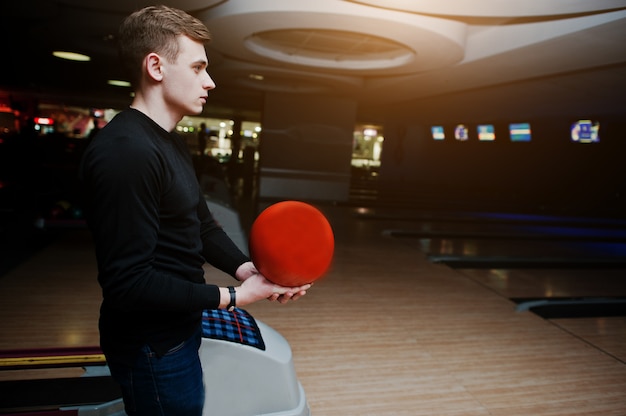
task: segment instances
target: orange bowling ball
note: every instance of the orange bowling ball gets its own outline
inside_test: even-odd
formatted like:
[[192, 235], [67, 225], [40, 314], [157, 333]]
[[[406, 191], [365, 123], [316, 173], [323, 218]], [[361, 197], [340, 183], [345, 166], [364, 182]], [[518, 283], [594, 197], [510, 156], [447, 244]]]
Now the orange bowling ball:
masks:
[[314, 282], [323, 276], [328, 270], [331, 264], [334, 252], [334, 235], [331, 227], [325, 216], [316, 208], [309, 204], [297, 201], [283, 201], [272, 205], [261, 212], [252, 225], [249, 238], [249, 244], [251, 259], [259, 271], [269, 280], [282, 286], [292, 287]]

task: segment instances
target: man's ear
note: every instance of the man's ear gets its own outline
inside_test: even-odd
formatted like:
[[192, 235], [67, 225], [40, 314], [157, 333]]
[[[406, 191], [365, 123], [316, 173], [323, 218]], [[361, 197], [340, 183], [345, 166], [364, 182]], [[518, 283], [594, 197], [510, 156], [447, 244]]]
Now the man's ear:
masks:
[[163, 77], [163, 70], [162, 66], [163, 62], [162, 58], [156, 53], [151, 53], [146, 56], [145, 61], [148, 76], [156, 81], [161, 81]]

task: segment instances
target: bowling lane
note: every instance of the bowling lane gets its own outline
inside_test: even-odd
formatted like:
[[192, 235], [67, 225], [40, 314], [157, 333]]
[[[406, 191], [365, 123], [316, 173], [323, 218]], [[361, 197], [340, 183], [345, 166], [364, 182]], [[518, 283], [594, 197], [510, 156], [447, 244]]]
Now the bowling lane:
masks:
[[626, 362], [626, 250], [623, 222], [603, 219], [587, 219], [498, 215], [464, 215], [458, 216], [445, 216], [434, 218], [428, 216], [410, 217], [395, 216], [399, 221], [389, 222], [392, 217], [386, 219], [387, 227], [383, 233], [423, 252], [432, 263], [445, 264], [464, 276], [513, 303], [518, 313], [534, 313], [557, 327], [621, 362]]
[[513, 216], [502, 214], [462, 214], [457, 216], [428, 217], [424, 215], [392, 223], [387, 222], [383, 233], [414, 247], [424, 253], [431, 262], [444, 264], [461, 271], [466, 275], [507, 298], [542, 298], [608, 296], [626, 296], [626, 228], [621, 220], [524, 216]]
[[606, 268], [626, 268], [626, 244], [568, 240], [558, 241], [553, 239], [543, 240], [539, 236], [532, 240], [528, 239], [516, 239], [512, 236], [506, 239], [498, 238], [465, 238], [461, 237], [441, 238], [418, 238], [418, 244], [432, 262], [443, 263], [455, 268], [591, 268], [595, 269]]
[[391, 226], [388, 231], [398, 237], [459, 238], [494, 238], [524, 240], [533, 240], [537, 239], [562, 241], [569, 240], [580, 240], [600, 242], [626, 242], [626, 221], [618, 219], [574, 217], [567, 217], [471, 212], [424, 212], [401, 209], [359, 208], [354, 211], [355, 218], [381, 223], [402, 224], [403, 228]]
[[533, 298], [597, 297], [612, 297], [619, 296], [626, 297], [626, 269], [603, 269], [599, 270], [587, 269], [576, 269], [572, 268], [566, 269], [534, 269], [526, 268], [522, 269], [502, 268], [473, 268], [471, 269], [457, 269], [457, 271], [491, 289], [502, 296], [512, 299]]
[[624, 221], [615, 219], [518, 215], [490, 213], [413, 213], [406, 211], [357, 210], [357, 218], [386, 224], [384, 235], [406, 240], [408, 244], [416, 244], [434, 262], [444, 263], [452, 267], [475, 267], [479, 268], [508, 267], [559, 267], [626, 268], [626, 225]]

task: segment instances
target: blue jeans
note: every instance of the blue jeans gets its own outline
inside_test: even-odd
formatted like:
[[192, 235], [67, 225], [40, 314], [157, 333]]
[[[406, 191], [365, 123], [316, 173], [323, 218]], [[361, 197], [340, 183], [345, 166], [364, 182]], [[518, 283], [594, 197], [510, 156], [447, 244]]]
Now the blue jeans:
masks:
[[126, 413], [131, 416], [201, 416], [205, 397], [201, 363], [199, 359], [198, 351], [201, 340], [201, 329], [195, 335], [183, 343], [175, 347], [162, 357], [158, 357], [147, 345], [143, 347], [141, 353], [133, 367], [125, 366], [110, 360], [108, 364], [113, 377], [121, 386]]

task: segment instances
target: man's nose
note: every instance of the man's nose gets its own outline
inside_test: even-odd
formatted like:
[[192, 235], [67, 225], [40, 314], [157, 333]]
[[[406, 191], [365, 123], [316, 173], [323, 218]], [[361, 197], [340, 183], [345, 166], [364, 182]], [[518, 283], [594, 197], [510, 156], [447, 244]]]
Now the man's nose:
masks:
[[204, 83], [204, 88], [207, 90], [211, 90], [215, 88], [216, 86], [215, 82], [213, 80], [209, 74], [207, 72], [207, 76], [206, 79]]

